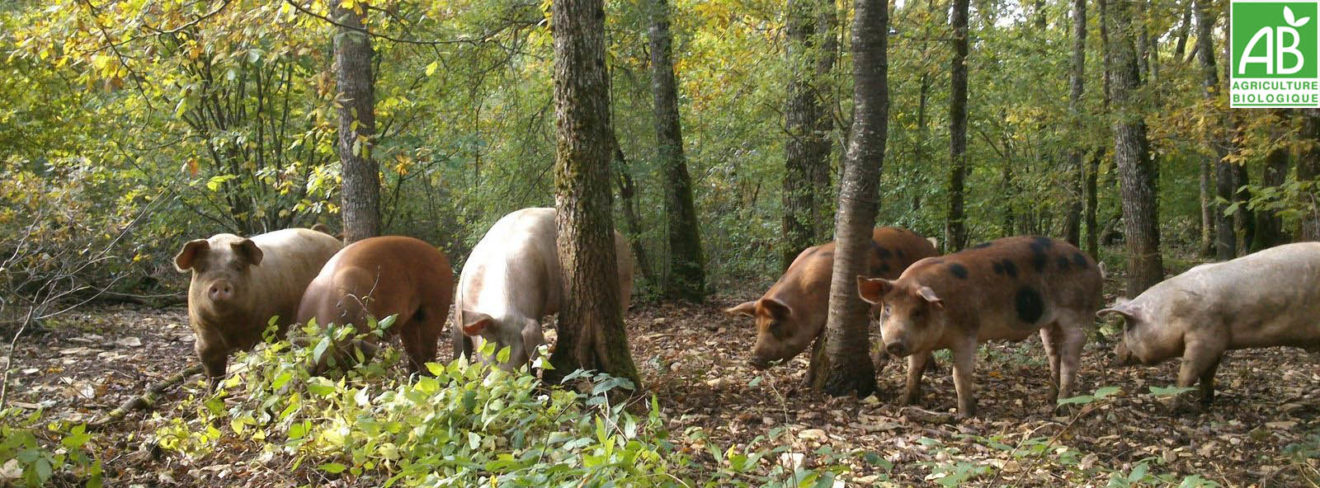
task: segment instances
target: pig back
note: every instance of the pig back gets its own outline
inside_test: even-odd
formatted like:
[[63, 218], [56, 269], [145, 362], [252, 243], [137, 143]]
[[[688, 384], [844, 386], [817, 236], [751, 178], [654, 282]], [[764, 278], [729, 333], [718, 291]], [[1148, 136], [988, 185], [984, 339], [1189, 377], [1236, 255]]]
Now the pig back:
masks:
[[1279, 246], [1225, 262], [1200, 265], [1157, 285], [1133, 300], [1133, 304], [1149, 311], [1155, 321], [1164, 324], [1182, 323], [1189, 327], [1229, 327], [1230, 348], [1282, 346], [1320, 347], [1320, 268], [1320, 242], [1305, 242]]
[[[942, 300], [947, 311], [955, 315], [959, 323], [974, 323], [1005, 331], [1002, 336], [1011, 338], [1035, 331], [1039, 326], [1058, 320], [1060, 312], [1068, 312], [1074, 320], [1089, 319], [1100, 307], [1102, 278], [1095, 261], [1074, 246], [1060, 240], [1034, 236], [1020, 236], [999, 239], [942, 257], [922, 260], [907, 270], [900, 279], [931, 287]], [[998, 332], [982, 329], [992, 339], [1002, 335]]]
[[452, 271], [444, 254], [422, 240], [400, 236], [386, 236], [367, 239], [350, 244], [328, 261], [304, 293], [298, 315], [299, 323], [315, 318], [318, 323], [354, 324], [360, 329], [366, 327], [367, 313], [378, 320], [391, 315], [399, 315], [395, 330], [407, 323], [416, 311], [426, 308], [426, 316], [443, 319], [453, 295]]

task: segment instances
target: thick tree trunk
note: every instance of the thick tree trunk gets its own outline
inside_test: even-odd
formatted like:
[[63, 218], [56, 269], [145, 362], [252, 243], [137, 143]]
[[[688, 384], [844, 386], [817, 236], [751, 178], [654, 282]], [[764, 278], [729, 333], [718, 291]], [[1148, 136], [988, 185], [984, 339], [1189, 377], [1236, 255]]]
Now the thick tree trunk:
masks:
[[614, 164], [613, 172], [615, 176], [625, 223], [631, 248], [644, 282], [655, 283], [655, 278], [642, 236], [642, 223], [636, 194], [637, 190], [628, 162], [615, 134], [611, 133], [611, 141]]
[[1143, 111], [1138, 93], [1141, 83], [1136, 42], [1140, 34], [1140, 28], [1134, 21], [1134, 0], [1117, 0], [1111, 7], [1110, 28], [1116, 36], [1110, 43], [1113, 66], [1111, 92], [1110, 96], [1113, 106], [1114, 158], [1121, 182], [1122, 206], [1125, 223], [1128, 264], [1127, 295], [1134, 297], [1163, 279], [1162, 261], [1159, 249], [1159, 238], [1156, 171], [1150, 157]]
[[787, 133], [785, 172], [783, 182], [783, 209], [782, 229], [784, 236], [781, 264], [785, 270], [799, 252], [824, 240], [823, 208], [829, 193], [831, 140], [829, 136], [833, 123], [825, 101], [830, 92], [823, 89], [833, 67], [837, 43], [834, 39], [834, 3], [817, 0], [787, 0], [788, 47], [786, 53], [791, 69], [785, 113], [785, 121]]
[[951, 24], [953, 30], [951, 44], [953, 51], [950, 70], [951, 74], [950, 97], [950, 151], [949, 206], [946, 220], [945, 247], [946, 251], [957, 251], [965, 247], [967, 240], [964, 202], [965, 194], [967, 131], [967, 113], [968, 91], [967, 82], [968, 22], [969, 0], [953, 0]]
[[686, 166], [677, 97], [677, 88], [671, 49], [670, 14], [667, 0], [653, 0], [651, 7], [650, 46], [655, 119], [659, 159], [665, 175], [665, 208], [668, 222], [669, 268], [663, 294], [668, 299], [682, 299], [698, 302], [705, 300], [706, 280], [699, 228], [693, 197], [692, 183]]
[[[1320, 175], [1320, 109], [1300, 109], [1302, 113], [1302, 126], [1299, 136], [1304, 142], [1309, 142], [1298, 156], [1296, 176], [1298, 182], [1310, 182], [1314, 185]], [[1313, 186], [1308, 201], [1304, 202], [1306, 211], [1301, 218], [1301, 223], [1298, 236], [1300, 240], [1315, 241], [1320, 240], [1320, 202], [1317, 202], [1317, 195]]]
[[334, 40], [334, 51], [339, 121], [337, 146], [342, 169], [341, 207], [342, 225], [345, 242], [351, 242], [379, 235], [381, 227], [379, 205], [380, 186], [378, 165], [372, 157], [375, 133], [374, 106], [374, 88], [372, 72], [372, 60], [373, 52], [369, 37], [364, 28], [365, 5], [359, 4], [353, 9], [343, 9], [336, 1], [333, 14], [340, 25]]
[[550, 361], [561, 375], [578, 369], [593, 369], [629, 379], [640, 388], [640, 380], [629, 350], [622, 314], [614, 243], [610, 183], [611, 135], [608, 80], [605, 65], [604, 14], [603, 0], [556, 0], [552, 6], [554, 57], [554, 98], [556, 113], [556, 153], [555, 176], [559, 260], [562, 267], [564, 291], [558, 319], [560, 337]]
[[1086, 150], [1090, 145], [1082, 135], [1081, 111], [1082, 97], [1084, 93], [1086, 20], [1086, 0], [1073, 0], [1072, 57], [1070, 80], [1069, 111], [1072, 118], [1072, 128], [1075, 134], [1074, 145], [1069, 155], [1067, 172], [1071, 174], [1066, 178], [1070, 185], [1067, 195], [1068, 199], [1065, 218], [1065, 239], [1075, 246], [1080, 246], [1081, 217], [1085, 178], [1082, 161]]
[[885, 152], [888, 110], [887, 53], [888, 9], [884, 0], [856, 0], [852, 40], [854, 63], [854, 99], [855, 113], [841, 181], [835, 230], [837, 247], [833, 266], [827, 324], [823, 337], [825, 354], [813, 355], [811, 369], [821, 373], [810, 379], [814, 388], [836, 396], [852, 394], [862, 397], [871, 395], [876, 387], [873, 364], [869, 357], [867, 306], [856, 293], [856, 277], [865, 272], [866, 258], [872, 245], [871, 236], [878, 210], [878, 182]]
[[1175, 45], [1173, 55], [1174, 62], [1181, 62], [1185, 54], [1187, 41], [1190, 30], [1190, 26], [1192, 19], [1192, 10], [1189, 5], [1183, 9], [1181, 20], [1175, 34]]

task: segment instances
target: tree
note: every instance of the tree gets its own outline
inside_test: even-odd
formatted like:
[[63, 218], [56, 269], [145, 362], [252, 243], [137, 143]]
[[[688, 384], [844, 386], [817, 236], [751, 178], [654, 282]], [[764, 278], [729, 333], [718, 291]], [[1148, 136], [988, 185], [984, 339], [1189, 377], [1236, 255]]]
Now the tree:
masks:
[[[1270, 141], [1271, 147], [1265, 158], [1265, 163], [1262, 169], [1261, 188], [1277, 189], [1285, 184], [1289, 170], [1290, 162], [1289, 147], [1283, 140], [1288, 121], [1288, 111], [1281, 109], [1271, 110], [1270, 122], [1273, 127], [1270, 131]], [[1255, 231], [1248, 251], [1253, 252], [1269, 248], [1287, 241], [1281, 217], [1274, 209], [1264, 208], [1255, 210]]]
[[668, 225], [669, 261], [670, 267], [663, 293], [666, 298], [679, 298], [696, 302], [703, 301], [706, 293], [706, 280], [699, 228], [693, 197], [692, 186], [685, 159], [672, 54], [672, 35], [670, 31], [668, 0], [655, 0], [651, 6], [650, 45], [652, 81], [658, 153], [665, 177], [665, 208]]
[[[1082, 132], [1081, 113], [1082, 97], [1084, 93], [1086, 21], [1086, 0], [1073, 0], [1072, 55], [1072, 63], [1070, 76], [1069, 115], [1073, 119], [1072, 126], [1075, 133], [1080, 136]], [[1085, 138], [1079, 137], [1075, 140], [1068, 158], [1068, 173], [1067, 180], [1072, 185], [1067, 193], [1067, 204], [1065, 220], [1065, 234], [1067, 242], [1080, 247], [1080, 235], [1085, 175], [1082, 162], [1088, 144], [1084, 142]]]
[[[1233, 164], [1227, 160], [1227, 142], [1223, 140], [1224, 122], [1209, 123], [1206, 128], [1205, 141], [1212, 153], [1204, 158], [1213, 158], [1215, 170], [1215, 193], [1219, 201], [1213, 212], [1215, 219], [1214, 225], [1216, 257], [1221, 260], [1233, 259], [1236, 254], [1236, 237], [1233, 219], [1226, 211], [1234, 199], [1235, 186]], [[1214, 7], [1207, 4], [1209, 0], [1196, 0], [1194, 11], [1196, 22], [1196, 55], [1201, 71], [1203, 94], [1208, 105], [1213, 106], [1220, 92], [1213, 39], [1213, 28], [1216, 21]], [[1222, 116], [1216, 115], [1215, 118], [1222, 120]], [[1208, 161], [1202, 164], [1210, 165]]]
[[379, 167], [372, 157], [375, 133], [374, 88], [371, 40], [365, 26], [367, 4], [359, 2], [346, 9], [342, 2], [332, 2], [334, 6], [332, 11], [339, 28], [334, 40], [335, 66], [339, 120], [338, 151], [342, 166], [343, 186], [341, 192], [343, 230], [346, 243], [380, 235], [380, 190]]
[[781, 255], [782, 268], [786, 269], [803, 249], [817, 244], [824, 239], [823, 208], [829, 195], [831, 141], [829, 134], [833, 129], [833, 120], [825, 102], [830, 93], [825, 86], [834, 64], [837, 42], [835, 38], [836, 18], [834, 0], [787, 0], [787, 41], [786, 56], [790, 70], [787, 100], [785, 106], [785, 124], [788, 137], [785, 146], [786, 157], [783, 181], [783, 209], [782, 228], [784, 243]]
[[577, 369], [592, 369], [629, 379], [640, 388], [640, 378], [631, 357], [622, 315], [613, 232], [610, 166], [613, 145], [609, 106], [609, 81], [605, 65], [604, 8], [602, 0], [560, 0], [552, 4], [554, 58], [553, 65], [556, 142], [555, 177], [558, 239], [557, 244], [563, 277], [564, 291], [560, 312], [558, 344], [550, 359], [557, 371], [566, 374]]
[[1138, 59], [1137, 41], [1140, 31], [1133, 18], [1133, 2], [1142, 0], [1116, 0], [1111, 7], [1109, 26], [1114, 37], [1110, 42], [1113, 69], [1110, 96], [1113, 106], [1114, 158], [1119, 174], [1128, 261], [1127, 295], [1134, 297], [1163, 279], [1162, 261], [1159, 248], [1159, 239], [1156, 168], [1150, 156], [1144, 112], [1137, 93], [1142, 86]]
[[811, 370], [819, 372], [818, 378], [811, 378], [813, 388], [838, 396], [852, 393], [864, 398], [875, 391], [874, 367], [868, 356], [868, 307], [859, 297], [856, 288], [856, 276], [864, 274], [878, 208], [878, 182], [884, 158], [888, 124], [887, 40], [888, 22], [887, 2], [880, 0], [856, 0], [852, 40], [854, 63], [854, 114], [840, 187], [835, 229], [836, 253], [833, 264], [827, 324], [822, 340], [824, 354], [813, 354]]
[[949, 204], [945, 230], [946, 250], [954, 251], [962, 249], [967, 243], [964, 202], [965, 198], [965, 182], [967, 171], [967, 113], [968, 91], [967, 82], [968, 24], [969, 0], [953, 0], [953, 8], [950, 22], [953, 29], [951, 42], [953, 53], [950, 69], [951, 74], [950, 95], [950, 153]]

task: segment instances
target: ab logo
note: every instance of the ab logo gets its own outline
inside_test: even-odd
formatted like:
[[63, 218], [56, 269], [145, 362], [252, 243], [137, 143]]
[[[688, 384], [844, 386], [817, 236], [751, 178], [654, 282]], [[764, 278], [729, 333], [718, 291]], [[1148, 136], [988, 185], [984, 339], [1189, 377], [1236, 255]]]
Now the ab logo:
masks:
[[1264, 107], [1320, 107], [1320, 32], [1320, 21], [1317, 17], [1317, 4], [1316, 0], [1295, 2], [1232, 0], [1230, 16], [1231, 68], [1230, 105], [1235, 108]]

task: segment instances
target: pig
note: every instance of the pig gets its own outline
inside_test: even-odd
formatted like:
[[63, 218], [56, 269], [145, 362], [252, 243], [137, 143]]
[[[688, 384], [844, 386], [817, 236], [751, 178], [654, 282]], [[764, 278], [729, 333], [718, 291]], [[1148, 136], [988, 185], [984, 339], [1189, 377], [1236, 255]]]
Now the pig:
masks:
[[951, 349], [959, 417], [976, 415], [972, 379], [976, 349], [981, 341], [997, 339], [1020, 341], [1039, 331], [1049, 362], [1051, 373], [1051, 400], [1072, 395], [1081, 351], [1094, 314], [1101, 306], [1102, 274], [1093, 259], [1066, 242], [1043, 237], [1021, 236], [995, 240], [944, 257], [923, 259], [909, 267], [895, 280], [858, 276], [858, 292], [864, 300], [879, 306], [881, 331], [887, 353], [909, 359], [904, 403], [914, 403], [918, 399], [922, 372], [930, 350]]
[[[497, 351], [505, 347], [510, 349], [509, 361], [498, 366], [511, 371], [528, 363], [539, 346], [546, 343], [539, 320], [545, 315], [558, 314], [563, 286], [556, 244], [557, 232], [554, 208], [527, 208], [510, 213], [498, 220], [474, 248], [464, 266], [459, 281], [455, 303], [453, 339], [455, 356], [464, 355], [470, 357], [490, 340]], [[614, 232], [621, 305], [626, 311], [631, 293], [633, 267], [627, 244], [623, 237]], [[478, 354], [476, 359], [494, 364], [494, 358]]]
[[1177, 386], [1190, 387], [1199, 382], [1200, 406], [1209, 406], [1214, 396], [1214, 376], [1226, 350], [1280, 346], [1297, 347], [1320, 353], [1320, 242], [1306, 242], [1279, 246], [1225, 262], [1200, 265], [1155, 285], [1130, 301], [1121, 299], [1113, 305], [1098, 312], [1099, 316], [1118, 315], [1124, 320], [1124, 331], [1115, 351], [1119, 363], [1152, 365], [1176, 356], [1182, 357]]
[[[775, 361], [787, 361], [803, 351], [823, 332], [826, 323], [835, 244], [831, 242], [806, 249], [797, 256], [783, 275], [760, 299], [743, 303], [725, 310], [728, 315], [744, 315], [755, 319], [757, 337], [749, 362], [755, 369], [765, 369]], [[873, 229], [873, 244], [868, 257], [867, 270], [872, 275], [894, 279], [910, 265], [920, 259], [938, 255], [933, 244], [912, 231], [895, 227], [881, 227]]]
[[[297, 320], [302, 324], [314, 318], [317, 324], [352, 324], [361, 332], [367, 332], [367, 318], [383, 319], [392, 315], [398, 315], [387, 333], [391, 336], [399, 336], [413, 372], [426, 373], [425, 364], [435, 360], [439, 337], [443, 332], [454, 290], [453, 272], [444, 254], [426, 242], [406, 236], [385, 236], [370, 238], [355, 242], [345, 247], [327, 262], [303, 294]], [[376, 348], [368, 344], [359, 344], [369, 356]], [[324, 370], [324, 365], [316, 365], [316, 371]], [[342, 352], [336, 359], [347, 359]]]
[[277, 333], [281, 338], [295, 319], [302, 293], [321, 268], [342, 246], [341, 242], [328, 234], [308, 229], [295, 228], [277, 231], [246, 238], [226, 233], [187, 242], [175, 257], [175, 265], [179, 272], [192, 272], [188, 296], [189, 322], [195, 334], [195, 350], [213, 386], [225, 374], [228, 357], [233, 351], [249, 349], [262, 340], [262, 335], [272, 317], [276, 317]]

